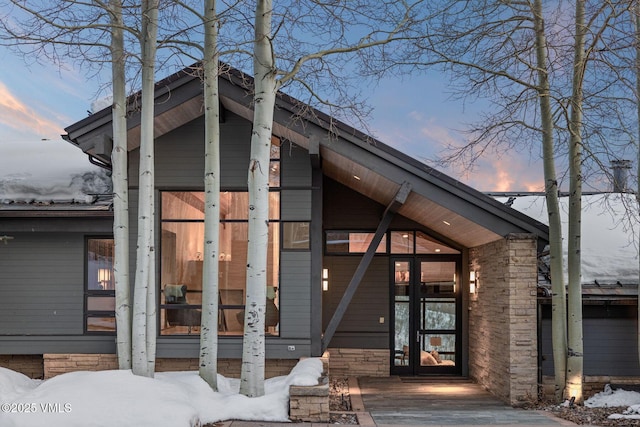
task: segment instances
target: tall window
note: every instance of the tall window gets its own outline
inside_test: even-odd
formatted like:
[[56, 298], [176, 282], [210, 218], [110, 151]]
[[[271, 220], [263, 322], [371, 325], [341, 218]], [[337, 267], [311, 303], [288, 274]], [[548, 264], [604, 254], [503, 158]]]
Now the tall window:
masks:
[[[161, 272], [160, 281], [161, 335], [199, 334], [203, 283], [204, 219], [204, 192], [167, 191], [161, 193]], [[222, 191], [220, 197], [220, 233], [218, 262], [219, 272], [219, 314], [218, 319], [220, 335], [242, 335], [244, 322], [248, 229], [248, 191]], [[273, 140], [271, 148], [271, 157], [269, 175], [269, 226], [266, 316], [266, 334], [278, 335], [279, 317], [278, 301], [280, 246], [280, 145], [279, 140]]]
[[85, 332], [90, 333], [115, 333], [115, 292], [113, 272], [114, 240], [110, 238], [87, 238], [87, 275], [85, 297]]

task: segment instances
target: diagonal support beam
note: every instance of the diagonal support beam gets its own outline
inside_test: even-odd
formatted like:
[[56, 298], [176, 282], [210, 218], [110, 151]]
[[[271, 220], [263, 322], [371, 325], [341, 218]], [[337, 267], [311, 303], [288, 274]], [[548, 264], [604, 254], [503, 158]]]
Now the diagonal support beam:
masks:
[[408, 182], [404, 182], [393, 199], [388, 205], [378, 226], [373, 238], [361, 260], [334, 313], [325, 331], [322, 341], [322, 353], [325, 352], [339, 325], [368, 268], [377, 248], [386, 232], [396, 212], [405, 202], [411, 190], [411, 186]]

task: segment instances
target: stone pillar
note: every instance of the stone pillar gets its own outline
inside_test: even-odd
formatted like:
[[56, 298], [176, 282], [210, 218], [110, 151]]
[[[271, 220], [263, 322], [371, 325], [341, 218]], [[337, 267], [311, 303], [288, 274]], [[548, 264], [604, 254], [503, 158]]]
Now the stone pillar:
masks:
[[329, 386], [327, 377], [323, 377], [318, 385], [312, 386], [297, 386], [293, 385], [289, 387], [290, 403], [289, 401], [290, 412], [289, 416], [291, 421], [298, 422], [320, 422], [325, 423], [329, 422], [330, 415], [329, 408]]
[[510, 234], [506, 238], [470, 250], [470, 270], [476, 271], [478, 284], [475, 295], [471, 293], [469, 307], [469, 374], [475, 381], [512, 406], [519, 406], [531, 400], [536, 400], [538, 395], [537, 366], [537, 244], [535, 236], [528, 234]]

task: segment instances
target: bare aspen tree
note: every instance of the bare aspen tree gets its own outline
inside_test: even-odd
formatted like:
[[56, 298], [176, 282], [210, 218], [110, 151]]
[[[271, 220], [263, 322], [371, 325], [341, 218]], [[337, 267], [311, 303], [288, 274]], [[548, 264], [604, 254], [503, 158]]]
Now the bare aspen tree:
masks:
[[155, 244], [154, 233], [155, 207], [154, 184], [154, 104], [155, 69], [158, 16], [158, 0], [144, 0], [142, 4], [142, 31], [140, 37], [142, 77], [142, 86], [139, 182], [138, 233], [132, 328], [132, 368], [134, 374], [153, 378], [155, 369], [156, 320], [155, 281]]
[[585, 5], [583, 0], [575, 0], [575, 9], [574, 57], [572, 83], [572, 91], [570, 108], [569, 133], [569, 170], [570, 174], [569, 205], [568, 256], [568, 295], [567, 388], [566, 393], [568, 398], [574, 398], [577, 403], [582, 403], [583, 361], [583, 343], [581, 261], [581, 222], [582, 200], [582, 128], [583, 86], [586, 63], [585, 50]]
[[127, 157], [128, 153], [127, 144], [127, 107], [125, 73], [124, 24], [121, 0], [110, 0], [109, 7], [111, 22], [111, 42], [113, 99], [112, 108], [113, 141], [112, 162], [112, 175], [114, 214], [114, 271], [116, 310], [116, 332], [118, 364], [120, 369], [131, 369], [131, 313], [129, 273], [129, 237], [128, 182]]
[[563, 273], [563, 252], [560, 209], [558, 196], [559, 190], [554, 157], [554, 140], [553, 133], [554, 123], [551, 105], [547, 48], [544, 20], [542, 13], [542, 0], [535, 0], [532, 11], [534, 22], [536, 58], [538, 81], [537, 89], [540, 107], [540, 117], [542, 138], [543, 168], [547, 214], [549, 225], [550, 264], [552, 288], [552, 334], [556, 399], [560, 400], [563, 396], [565, 385], [567, 336], [566, 325], [566, 296]]
[[202, 307], [199, 374], [209, 384], [212, 389], [217, 390], [218, 320], [218, 295], [219, 291], [218, 280], [219, 265], [218, 260], [219, 253], [220, 185], [220, 127], [219, 123], [218, 58], [217, 36], [219, 23], [217, 19], [215, 0], [206, 0], [204, 18], [204, 44], [203, 75], [205, 114], [205, 216]]
[[[279, 66], [276, 62], [280, 57], [276, 48], [278, 34], [272, 34], [273, 6], [271, 0], [259, 0], [256, 4], [254, 19], [253, 61], [254, 83], [254, 113], [248, 178], [249, 200], [249, 226], [246, 298], [240, 392], [251, 397], [261, 396], [264, 392], [265, 339], [264, 332], [266, 301], [269, 206], [269, 164], [274, 110], [279, 89], [288, 82], [300, 82], [305, 89], [312, 90], [311, 81], [302, 77], [305, 66], [321, 68], [329, 62], [326, 58], [330, 57], [335, 61], [352, 54], [375, 55], [374, 48], [380, 48], [378, 53], [383, 54], [385, 45], [416, 36], [409, 31], [411, 24], [417, 24], [421, 2], [394, 1], [376, 4], [378, 10], [369, 15], [374, 7], [361, 2], [340, 2], [330, 5], [319, 2], [300, 2], [297, 6], [305, 4], [317, 14], [324, 10], [338, 22], [338, 29], [348, 24], [357, 25], [357, 20], [349, 22], [346, 15], [368, 22], [374, 29], [350, 41], [344, 38], [344, 33], [334, 39], [326, 23], [311, 19], [311, 15], [299, 14], [289, 9], [281, 15], [282, 19], [278, 25], [278, 30], [287, 33], [295, 23], [309, 21], [309, 26], [317, 25], [312, 31], [326, 31], [326, 48], [299, 54], [300, 44], [282, 61], [290, 67]], [[312, 96], [317, 97], [318, 93], [312, 92]], [[296, 39], [289, 38], [290, 43]]]

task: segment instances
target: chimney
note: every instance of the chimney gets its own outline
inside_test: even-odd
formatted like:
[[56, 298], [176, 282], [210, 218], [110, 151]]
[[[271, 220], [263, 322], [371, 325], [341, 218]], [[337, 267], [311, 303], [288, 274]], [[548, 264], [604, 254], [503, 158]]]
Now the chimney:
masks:
[[627, 181], [628, 170], [631, 169], [631, 160], [612, 160], [611, 165], [613, 172], [613, 192], [621, 193], [629, 191]]

